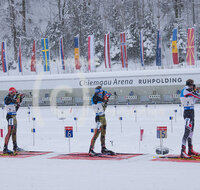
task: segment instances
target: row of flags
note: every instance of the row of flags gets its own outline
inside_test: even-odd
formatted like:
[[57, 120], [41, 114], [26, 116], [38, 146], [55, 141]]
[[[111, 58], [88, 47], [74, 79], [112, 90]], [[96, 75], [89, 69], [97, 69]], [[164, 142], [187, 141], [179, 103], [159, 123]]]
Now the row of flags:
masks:
[[[187, 44], [186, 59], [187, 65], [195, 65], [195, 57], [194, 40], [194, 28], [188, 28], [187, 37]], [[179, 64], [179, 60], [177, 44], [177, 39], [178, 41], [177, 35], [178, 31], [176, 27], [173, 31], [172, 40], [172, 52], [173, 64], [177, 65]], [[161, 35], [161, 31], [158, 30], [157, 33], [157, 38], [156, 55], [156, 66], [160, 66], [162, 65], [161, 61], [162, 59], [161, 60], [162, 53], [161, 55], [162, 44]], [[144, 66], [144, 50], [143, 37], [143, 33], [141, 30], [140, 35], [140, 51], [141, 65]]]
[[[187, 51], [186, 60], [188, 65], [195, 65], [194, 48], [194, 28], [188, 28], [187, 45]], [[88, 35], [88, 71], [95, 71], [95, 54], [94, 35]], [[41, 50], [43, 55], [44, 65], [44, 72], [50, 71], [50, 59], [49, 42], [48, 38], [41, 38]], [[120, 33], [120, 42], [121, 56], [122, 68], [128, 69], [127, 51], [126, 36], [125, 32]], [[110, 41], [110, 33], [104, 35], [104, 56], [105, 68], [111, 69]], [[81, 67], [80, 62], [80, 53], [79, 36], [74, 36], [74, 47], [75, 69], [79, 71]], [[177, 29], [174, 29], [172, 39], [172, 52], [173, 62], [175, 65], [179, 64], [178, 54], [177, 41], [177, 33], [178, 33]], [[158, 29], [157, 34], [156, 60], [156, 66], [161, 66], [162, 64], [161, 60], [162, 56], [161, 51], [162, 47], [161, 32]], [[1, 49], [1, 58], [3, 69], [3, 73], [8, 71], [7, 67], [6, 56], [6, 46], [5, 42], [2, 42]], [[34, 39], [33, 43], [31, 59], [31, 72], [37, 72], [36, 65], [36, 44]], [[140, 31], [140, 51], [141, 65], [144, 66], [145, 64], [144, 54], [143, 31]], [[60, 58], [63, 71], [66, 69], [65, 63], [64, 52], [63, 42], [63, 38], [61, 36], [60, 41]], [[21, 40], [19, 46], [18, 60], [18, 64], [19, 72], [22, 73], [23, 71], [22, 69]]]

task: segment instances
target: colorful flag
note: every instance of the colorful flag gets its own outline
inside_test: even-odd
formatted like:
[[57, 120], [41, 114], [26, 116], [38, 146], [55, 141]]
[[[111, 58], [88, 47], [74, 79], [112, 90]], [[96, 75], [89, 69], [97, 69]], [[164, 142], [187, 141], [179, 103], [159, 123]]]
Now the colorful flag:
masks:
[[141, 65], [144, 66], [144, 50], [143, 37], [143, 31], [141, 31], [140, 34], [140, 55], [141, 61]]
[[107, 68], [107, 63], [108, 65], [108, 67], [111, 68], [110, 52], [110, 41], [109, 43], [110, 39], [109, 35], [110, 36], [109, 34], [105, 34], [104, 41], [104, 56], [105, 64], [105, 68]]
[[63, 70], [65, 70], [65, 66], [64, 57], [64, 50], [63, 43], [63, 39], [61, 36], [60, 41], [60, 53], [62, 66]]
[[121, 54], [122, 68], [126, 67], [127, 68], [128, 68], [127, 55], [126, 43], [126, 39], [125, 32], [124, 32], [120, 34], [120, 37], [121, 41], [120, 39], [121, 43]]
[[80, 70], [80, 63], [79, 56], [80, 58], [79, 49], [79, 38], [80, 37], [76, 36], [74, 38], [74, 42], [75, 50], [74, 48], [75, 58], [75, 66], [76, 70]]
[[1, 57], [3, 69], [3, 72], [7, 72], [7, 67], [6, 60], [5, 47], [5, 42], [2, 42], [1, 53]]
[[42, 50], [44, 62], [45, 63], [44, 66], [44, 71], [47, 72], [45, 71], [50, 71], [50, 63], [49, 56], [50, 58], [49, 54], [48, 41], [48, 39], [46, 38], [42, 38], [41, 41], [42, 46]]
[[32, 52], [31, 59], [31, 72], [36, 72], [36, 53], [35, 40], [33, 42]]
[[94, 35], [89, 35], [88, 38], [88, 71], [93, 71], [95, 70], [94, 59], [95, 52], [94, 41]]
[[173, 62], [175, 64], [179, 64], [178, 55], [177, 40], [177, 29], [174, 29], [173, 32], [172, 44], [172, 48]]
[[156, 66], [161, 66], [161, 32], [159, 31], [157, 31], [157, 42], [156, 57]]
[[22, 72], [22, 67], [21, 54], [21, 42], [20, 40], [19, 49], [18, 62], [19, 72]]
[[187, 47], [187, 51], [186, 60], [188, 65], [195, 65], [195, 61], [194, 48], [194, 28], [188, 28], [188, 32]]

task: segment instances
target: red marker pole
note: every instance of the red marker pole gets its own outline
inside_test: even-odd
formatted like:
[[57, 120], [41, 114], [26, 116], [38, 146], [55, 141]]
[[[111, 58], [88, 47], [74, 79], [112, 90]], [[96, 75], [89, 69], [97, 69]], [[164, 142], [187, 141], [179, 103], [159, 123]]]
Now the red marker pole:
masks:
[[141, 143], [143, 140], [144, 129], [141, 129], [140, 127], [140, 134], [139, 147], [139, 151], [140, 153]]
[[0, 129], [0, 136], [2, 142], [3, 140], [3, 129]]
[[3, 129], [0, 129], [0, 138], [4, 139], [3, 138]]

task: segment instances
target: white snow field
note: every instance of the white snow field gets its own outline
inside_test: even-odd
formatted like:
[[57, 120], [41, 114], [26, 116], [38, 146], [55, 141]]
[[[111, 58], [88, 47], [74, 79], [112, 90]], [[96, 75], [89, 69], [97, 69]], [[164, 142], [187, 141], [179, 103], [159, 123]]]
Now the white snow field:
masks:
[[[164, 140], [164, 145], [169, 148], [171, 154], [179, 154], [184, 130], [184, 121], [182, 117], [182, 108], [177, 105], [150, 105], [146, 108], [144, 105], [134, 106], [116, 106], [108, 106], [106, 113], [107, 123], [107, 133], [106, 138], [107, 148], [111, 149], [117, 152], [130, 153], [144, 153], [144, 155], [124, 160], [70, 160], [48, 159], [61, 154], [65, 154], [69, 153], [69, 147], [68, 140], [64, 136], [64, 126], [74, 126], [74, 137], [70, 142], [71, 148], [70, 152], [88, 152], [90, 141], [92, 136], [91, 129], [95, 127], [94, 114], [91, 107], [62, 107], [54, 108], [48, 107], [30, 108], [30, 121], [28, 115], [28, 108], [21, 108], [18, 112], [18, 145], [27, 150], [53, 151], [52, 153], [33, 157], [23, 158], [11, 157], [13, 158], [0, 157], [0, 189], [5, 190], [102, 190], [183, 190], [187, 189], [195, 190], [199, 190], [200, 163], [187, 163], [151, 161], [155, 155], [155, 147], [159, 145], [159, 139], [156, 138], [156, 126], [168, 126], [168, 138]], [[200, 130], [199, 123], [200, 105], [196, 105], [196, 114], [194, 138], [194, 149], [200, 151]], [[5, 110], [1, 110], [1, 127], [6, 133], [7, 125], [5, 118]], [[35, 137], [35, 146], [33, 146], [33, 135], [30, 130], [33, 126], [32, 116], [36, 118], [35, 125], [36, 130]], [[144, 135], [140, 151], [139, 150], [140, 127], [144, 129]], [[174, 116], [173, 127], [173, 133], [171, 130], [171, 122], [168, 116]], [[100, 141], [98, 138], [95, 150], [100, 152]], [[122, 133], [119, 118], [123, 116], [122, 125]], [[78, 117], [77, 126], [77, 133], [74, 117]], [[3, 146], [3, 139], [1, 139], [1, 150]], [[12, 142], [10, 141], [9, 148], [12, 149]], [[175, 109], [177, 109], [176, 118], [175, 122]], [[64, 120], [59, 120], [64, 117], [67, 118]]]

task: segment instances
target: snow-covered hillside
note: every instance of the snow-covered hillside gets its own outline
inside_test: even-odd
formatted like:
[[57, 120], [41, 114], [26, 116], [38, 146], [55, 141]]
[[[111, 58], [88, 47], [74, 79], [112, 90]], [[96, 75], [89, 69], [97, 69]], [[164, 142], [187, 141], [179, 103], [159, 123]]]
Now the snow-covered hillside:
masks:
[[141, 30], [143, 30], [144, 42], [144, 51], [145, 65], [155, 65], [156, 47], [156, 40], [157, 30], [160, 29], [162, 33], [162, 61], [163, 65], [172, 65], [171, 45], [172, 35], [172, 30], [178, 26], [178, 38], [179, 60], [181, 63], [185, 61], [186, 57], [187, 27], [195, 26], [195, 40], [196, 58], [198, 61], [199, 47], [199, 23], [198, 14], [200, 5], [197, 0], [194, 0], [189, 3], [185, 0], [170, 1], [166, 0], [144, 0], [140, 1], [136, 0], [118, 0], [112, 1], [104, 0], [100, 1], [96, 0], [75, 0], [71, 1], [65, 0], [48, 0], [44, 1], [40, 0], [0, 0], [1, 10], [0, 10], [2, 30], [0, 32], [0, 40], [7, 42], [7, 56], [10, 69], [15, 69], [17, 66], [18, 47], [21, 38], [22, 50], [22, 63], [28, 69], [30, 66], [30, 59], [33, 40], [36, 39], [37, 58], [37, 62], [40, 63], [42, 58], [41, 47], [41, 38], [49, 38], [50, 52], [51, 59], [54, 64], [58, 63], [59, 55], [59, 39], [62, 35], [64, 39], [64, 50], [65, 58], [69, 64], [74, 57], [74, 44], [73, 37], [79, 34], [80, 48], [80, 54], [82, 61], [82, 70], [85, 70], [85, 60], [87, 60], [87, 36], [94, 33], [95, 39], [95, 59], [96, 65], [102, 67], [104, 58], [103, 55], [104, 37], [105, 33], [110, 33], [111, 58], [111, 62], [113, 69], [117, 69], [121, 68], [120, 48], [120, 32], [125, 31], [127, 36], [127, 51], [130, 68], [133, 68], [140, 64], [140, 50], [139, 35]]

